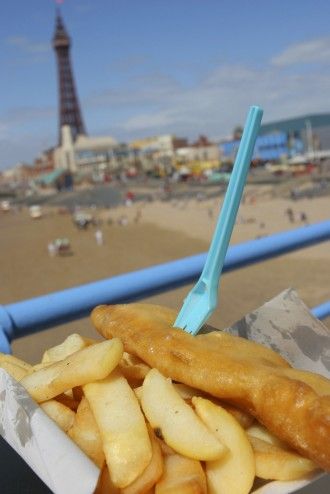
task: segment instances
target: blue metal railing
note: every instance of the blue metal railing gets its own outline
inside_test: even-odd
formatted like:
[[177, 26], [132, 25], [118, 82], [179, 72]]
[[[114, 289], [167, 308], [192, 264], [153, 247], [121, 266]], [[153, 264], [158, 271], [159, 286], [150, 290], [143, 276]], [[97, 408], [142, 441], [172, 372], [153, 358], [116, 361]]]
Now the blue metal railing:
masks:
[[[192, 282], [198, 278], [205, 263], [206, 253], [200, 254], [154, 266], [148, 268], [52, 293], [16, 303], [0, 306], [0, 351], [10, 352], [10, 340], [87, 316], [96, 305], [113, 303], [128, 302], [173, 289]], [[330, 220], [318, 223], [232, 246], [228, 250], [224, 266], [224, 271], [229, 271], [287, 253], [325, 241], [330, 240]], [[330, 300], [311, 310], [316, 317], [324, 318], [330, 315]]]
[[311, 309], [312, 314], [319, 319], [323, 319], [329, 316], [330, 316], [330, 300], [328, 301], [323, 303]]

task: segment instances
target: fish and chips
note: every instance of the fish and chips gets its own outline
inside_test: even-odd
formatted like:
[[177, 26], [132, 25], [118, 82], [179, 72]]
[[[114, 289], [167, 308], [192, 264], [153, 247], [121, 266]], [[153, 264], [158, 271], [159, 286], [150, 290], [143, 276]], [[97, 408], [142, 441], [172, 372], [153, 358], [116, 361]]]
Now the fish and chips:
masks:
[[55, 347], [46, 350], [40, 363], [32, 366], [12, 356], [0, 354], [0, 366], [21, 383], [36, 402], [101, 470], [95, 494], [246, 494], [253, 492], [256, 480], [296, 480], [322, 470], [330, 471], [330, 380], [319, 375], [294, 369], [277, 353], [259, 344], [222, 332], [211, 332], [194, 336], [172, 327], [177, 314], [169, 308], [146, 304], [98, 306], [92, 313], [92, 321], [97, 330], [106, 340], [93, 340], [74, 334]]
[[[147, 308], [145, 304], [130, 304], [128, 305], [98, 306], [92, 313], [92, 321], [97, 330], [106, 338], [118, 337], [122, 340], [125, 350], [139, 357], [151, 367], [158, 369], [163, 375], [224, 400], [248, 412], [271, 432], [295, 450], [313, 461], [323, 469], [330, 470], [330, 383], [328, 379], [308, 372], [291, 369], [288, 363], [272, 350], [254, 342], [223, 332], [216, 332], [194, 336], [168, 325], [168, 312], [165, 318], [156, 305]], [[324, 394], [328, 388], [329, 394]]]

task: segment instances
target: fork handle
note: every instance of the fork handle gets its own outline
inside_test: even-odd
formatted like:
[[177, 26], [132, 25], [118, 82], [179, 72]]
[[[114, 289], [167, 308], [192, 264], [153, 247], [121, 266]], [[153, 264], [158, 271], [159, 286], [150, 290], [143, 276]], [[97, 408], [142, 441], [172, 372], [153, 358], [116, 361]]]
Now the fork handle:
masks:
[[211, 289], [218, 291], [219, 281], [232, 232], [235, 222], [250, 164], [263, 113], [262, 109], [257, 106], [252, 106], [249, 110], [240, 144], [221, 211], [219, 216], [203, 270], [200, 279], [204, 281], [210, 286]]

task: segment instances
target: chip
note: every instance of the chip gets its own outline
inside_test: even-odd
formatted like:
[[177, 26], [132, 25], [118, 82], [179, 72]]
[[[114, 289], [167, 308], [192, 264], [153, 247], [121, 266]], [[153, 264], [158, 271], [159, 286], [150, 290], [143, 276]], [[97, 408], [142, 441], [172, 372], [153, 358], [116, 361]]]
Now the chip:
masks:
[[104, 453], [113, 483], [117, 487], [124, 488], [136, 480], [142, 473], [150, 462], [152, 457], [152, 449], [146, 424], [137, 399], [134, 392], [120, 372], [116, 370], [106, 379], [83, 386], [84, 393], [88, 401], [101, 434]]
[[213, 460], [221, 458], [226, 453], [226, 448], [207, 428], [197, 416], [192, 409], [181, 397], [174, 387], [170, 379], [165, 378], [158, 370], [152, 369], [148, 374], [143, 383], [141, 403], [144, 412], [147, 418], [154, 430], [157, 436], [164, 440], [169, 446], [179, 453], [193, 459], [204, 460]]
[[33, 398], [38, 402], [46, 401], [69, 389], [78, 386], [104, 378], [109, 375], [118, 364], [122, 355], [123, 347], [121, 342], [117, 337], [85, 348], [70, 355], [63, 360], [58, 361], [47, 367], [28, 375], [21, 380], [22, 384]]

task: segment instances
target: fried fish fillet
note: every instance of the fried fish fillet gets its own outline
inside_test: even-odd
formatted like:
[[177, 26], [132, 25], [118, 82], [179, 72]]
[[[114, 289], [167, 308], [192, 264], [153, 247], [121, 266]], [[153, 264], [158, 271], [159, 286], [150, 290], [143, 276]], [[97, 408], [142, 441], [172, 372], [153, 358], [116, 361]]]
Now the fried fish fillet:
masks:
[[309, 372], [292, 369], [284, 359], [272, 350], [251, 341], [222, 332], [216, 332], [194, 336], [172, 326], [176, 316], [175, 312], [159, 306], [144, 304], [124, 304], [126, 305], [98, 306], [92, 313], [92, 321], [98, 331], [106, 338], [120, 337], [126, 351], [141, 358], [150, 366], [156, 368], [166, 376], [225, 400], [249, 412], [277, 436], [303, 455], [309, 458], [322, 468], [330, 472], [330, 380]]

